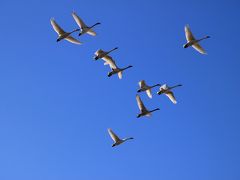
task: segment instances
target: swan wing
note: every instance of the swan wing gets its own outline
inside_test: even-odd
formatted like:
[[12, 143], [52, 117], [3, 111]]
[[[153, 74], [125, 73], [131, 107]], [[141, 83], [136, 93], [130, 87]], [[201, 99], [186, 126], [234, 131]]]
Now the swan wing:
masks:
[[160, 89], [160, 90], [164, 89], [162, 90], [167, 90], [168, 88], [169, 87], [165, 84], [161, 86]]
[[113, 57], [106, 55], [108, 56], [104, 56], [102, 59], [106, 62], [103, 64], [108, 65], [109, 65], [111, 69], [116, 69], [117, 67], [115, 61], [111, 58]]
[[146, 86], [146, 84], [144, 80], [141, 80], [139, 83], [139, 87], [142, 88]]
[[207, 54], [205, 50], [201, 47], [199, 43], [195, 43], [191, 46], [200, 53], [203, 54]]
[[53, 18], [50, 20], [50, 21], [53, 28], [58, 35], [66, 34], [65, 33], [65, 32], [56, 22]]
[[103, 57], [101, 58], [105, 61], [104, 65], [108, 65], [108, 61], [110, 60], [114, 60], [113, 59], [111, 56], [107, 55], [106, 55]]
[[68, 36], [64, 39], [72, 43], [77, 44], [83, 44], [78, 40], [76, 39], [69, 35], [70, 36]]
[[138, 106], [140, 110], [141, 111], [145, 111], [146, 109], [146, 108], [143, 103], [139, 95], [136, 95], [136, 98]]
[[151, 89], [147, 89], [146, 92], [149, 98], [153, 98], [152, 97]]
[[122, 71], [118, 72], [118, 75], [119, 79], [122, 79]]
[[87, 26], [79, 16], [74, 12], [73, 11], [72, 15], [74, 19], [78, 26], [82, 29], [87, 27]]
[[104, 53], [105, 52], [101, 49], [98, 50], [94, 53], [96, 56], [98, 56]]
[[109, 128], [108, 131], [109, 134], [112, 139], [115, 143], [121, 140], [120, 139], [112, 130], [112, 129]]
[[86, 33], [92, 36], [96, 36], [96, 32], [91, 29], [89, 29]]
[[169, 98], [175, 105], [177, 102], [174, 96], [173, 92], [169, 91], [170, 92], [165, 93], [168, 98]]
[[188, 42], [195, 40], [195, 39], [190, 29], [189, 25], [186, 25], [185, 28], [185, 35]]
[[148, 117], [149, 117], [153, 114], [149, 113], [145, 115], [147, 116]]

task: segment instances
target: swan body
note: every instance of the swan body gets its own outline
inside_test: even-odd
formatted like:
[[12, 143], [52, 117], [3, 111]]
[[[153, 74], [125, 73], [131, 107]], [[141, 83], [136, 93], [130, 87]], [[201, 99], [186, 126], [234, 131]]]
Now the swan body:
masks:
[[71, 36], [71, 34], [75, 32], [80, 30], [81, 29], [76, 29], [71, 32], [65, 32], [56, 22], [53, 18], [50, 21], [53, 28], [58, 35], [58, 37], [57, 42], [62, 41], [60, 40], [64, 39], [72, 43], [77, 44], [82, 44], [81, 42]]
[[124, 68], [119, 68], [116, 64], [114, 60], [109, 56], [107, 58], [106, 56], [103, 58], [105, 61], [104, 65], [109, 65], [112, 71], [108, 73], [108, 77], [110, 77], [115, 74], [118, 74], [119, 79], [122, 79], [122, 72], [127, 69], [132, 67], [134, 67], [130, 65]]
[[112, 50], [108, 51], [104, 51], [101, 49], [97, 50], [95, 53], [94, 59], [97, 60], [102, 58], [106, 56], [113, 51], [118, 49], [118, 47], [113, 48]]
[[162, 85], [158, 84], [152, 86], [148, 86], [145, 82], [146, 81], [142, 80], [139, 82], [139, 87], [141, 88], [137, 91], [138, 93], [141, 92], [145, 91], [150, 99], [151, 97], [152, 99], [152, 95], [151, 90], [152, 88], [157, 86], [161, 86]]
[[209, 37], [211, 36], [206, 36], [200, 39], [195, 39], [195, 38], [192, 33], [189, 26], [187, 24], [185, 27], [185, 34], [187, 41], [187, 43], [182, 46], [185, 48], [187, 48], [191, 46], [200, 53], [203, 54], [207, 54], [205, 50], [200, 46], [199, 42], [205, 39], [211, 38]]
[[110, 136], [114, 142], [115, 143], [111, 146], [114, 147], [123, 143], [128, 140], [133, 139], [135, 139], [131, 137], [127, 138], [121, 139], [112, 131], [113, 130], [109, 128], [108, 131], [108, 132]]
[[182, 86], [181, 84], [171, 87], [169, 87], [165, 84], [160, 87], [160, 91], [156, 93], [159, 95], [164, 94], [172, 101], [172, 103], [176, 104], [177, 102], [175, 97], [172, 91], [171, 90], [171, 89]]
[[136, 95], [137, 104], [140, 110], [140, 112], [137, 116], [137, 118], [144, 116], [151, 116], [151, 113], [155, 111], [160, 110], [159, 108], [153, 109], [155, 110], [150, 110], [150, 111], [145, 107], [139, 95]]
[[80, 17], [74, 12], [73, 11], [72, 15], [75, 21], [80, 28], [81, 30], [79, 34], [79, 36], [84, 34], [86, 33], [93, 36], [96, 36], [96, 32], [92, 30], [94, 29], [91, 29], [97, 25], [102, 24], [100, 23], [95, 23], [94, 25], [90, 26], [90, 27], [86, 25]]

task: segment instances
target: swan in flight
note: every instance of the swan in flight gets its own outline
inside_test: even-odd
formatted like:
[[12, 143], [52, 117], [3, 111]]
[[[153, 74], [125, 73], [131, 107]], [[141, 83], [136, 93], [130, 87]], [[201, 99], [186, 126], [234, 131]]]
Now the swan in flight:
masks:
[[181, 84], [175, 86], [169, 87], [165, 84], [160, 87], [160, 91], [156, 93], [159, 95], [164, 94], [175, 104], [177, 103], [176, 99], [172, 91], [171, 90], [171, 89], [182, 86]]
[[93, 36], [96, 36], [96, 32], [94, 32], [92, 28], [95, 27], [95, 26], [100, 24], [101, 23], [96, 23], [93, 25], [89, 27], [85, 24], [81, 18], [74, 12], [73, 11], [72, 15], [75, 21], [80, 28], [81, 30], [79, 34], [79, 36], [84, 34], [86, 33]]
[[109, 51], [104, 51], [101, 49], [97, 50], [95, 53], [94, 59], [97, 60], [102, 58], [106, 56], [112, 52], [113, 51], [118, 49], [118, 47], [116, 47], [114, 48]]
[[133, 139], [135, 139], [131, 137], [129, 138], [120, 139], [112, 130], [112, 128], [111, 130], [109, 127], [108, 132], [110, 136], [114, 142], [115, 143], [111, 146], [113, 147], [119, 145], [128, 140]]
[[182, 46], [185, 48], [189, 48], [187, 47], [191, 46], [200, 53], [203, 54], [207, 54], [204, 49], [200, 46], [199, 42], [205, 39], [211, 38], [209, 37], [211, 36], [206, 36], [200, 39], [195, 39], [195, 38], [192, 33], [188, 24], [187, 26], [186, 24], [185, 29], [185, 34], [187, 41], [187, 43]]
[[81, 42], [71, 36], [70, 35], [75, 32], [80, 30], [81, 29], [76, 29], [70, 32], [65, 32], [56, 22], [52, 17], [50, 21], [53, 28], [58, 35], [58, 37], [57, 42], [62, 41], [60, 40], [64, 39], [68, 41], [75, 44], [82, 44]]
[[141, 88], [137, 91], [138, 93], [141, 92], [146, 91], [147, 94], [149, 98], [152, 98], [151, 88], [152, 90], [152, 88], [157, 86], [161, 86], [162, 85], [158, 84], [152, 86], [148, 86], [145, 82], [146, 81], [142, 80], [139, 82], [139, 87]]
[[122, 79], [122, 72], [127, 69], [132, 67], [134, 67], [130, 65], [124, 68], [119, 68], [116, 64], [114, 60], [109, 56], [104, 56], [106, 57], [103, 57], [104, 62], [105, 61], [104, 65], [109, 65], [112, 71], [108, 73], [108, 77], [110, 77], [115, 74], [118, 74], [119, 79]]
[[140, 110], [140, 112], [137, 117], [138, 118], [142, 116], [151, 116], [151, 113], [155, 111], [159, 110], [161, 109], [157, 108], [153, 110], [150, 111], [148, 110], [147, 109], [144, 105], [139, 95], [136, 95], [136, 98], [138, 106]]

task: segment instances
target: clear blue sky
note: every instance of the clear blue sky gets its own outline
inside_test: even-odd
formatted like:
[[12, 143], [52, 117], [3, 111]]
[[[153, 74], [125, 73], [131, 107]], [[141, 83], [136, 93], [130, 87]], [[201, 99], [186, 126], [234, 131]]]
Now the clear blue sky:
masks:
[[[164, 1], [130, 1], [90, 0], [84, 1], [58, 0], [12, 1], [1, 1], [0, 22], [1, 22], [0, 65], [0, 180], [104, 180], [112, 178], [116, 180], [129, 179], [147, 180], [240, 180], [240, 130], [240, 116], [239, 111], [240, 101], [239, 68], [240, 70], [239, 37], [240, 2], [236, 0], [214, 1], [180, 1], [176, 0]], [[181, 82], [184, 86], [174, 91], [178, 104], [174, 105], [164, 96], [154, 95], [153, 99], [149, 99], [144, 92], [140, 95], [148, 108], [161, 108], [150, 118], [135, 118], [139, 111], [135, 99], [138, 81], [143, 79], [149, 84], [162, 83], [173, 85]], [[49, 24], [52, 16], [67, 32], [77, 27], [71, 15], [73, 9], [90, 25], [99, 22], [103, 23], [95, 29], [98, 34], [95, 38], [87, 35], [79, 38], [84, 44], [80, 46], [64, 41], [56, 43], [57, 35]], [[124, 72], [122, 81], [115, 76], [108, 78], [107, 73], [110, 69], [100, 61], [94, 62], [92, 58], [95, 51], [100, 48], [108, 50], [116, 46], [120, 48], [112, 54], [119, 66], [133, 65], [134, 67]], [[211, 38], [201, 43], [208, 53], [207, 57], [200, 54], [191, 48], [183, 50], [182, 46], [185, 42], [184, 27], [188, 23], [197, 38], [210, 34]], [[121, 137], [133, 136], [135, 139], [115, 148], [111, 147], [112, 142], [106, 130], [110, 127]]]

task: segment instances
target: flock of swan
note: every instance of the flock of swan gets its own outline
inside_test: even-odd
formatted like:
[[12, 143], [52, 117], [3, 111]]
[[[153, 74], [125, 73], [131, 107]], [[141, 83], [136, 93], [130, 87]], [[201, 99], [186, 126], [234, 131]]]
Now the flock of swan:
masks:
[[[77, 44], [83, 44], [71, 35], [75, 32], [79, 32], [78, 37], [84, 34], [88, 34], [92, 36], [96, 36], [96, 32], [92, 29], [96, 26], [100, 24], [99, 22], [91, 26], [87, 26], [81, 18], [73, 11], [72, 16], [79, 28], [73, 30], [69, 32], [65, 32], [57, 23], [53, 18], [50, 19], [51, 25], [58, 35], [57, 42], [58, 42], [64, 39], [72, 43]], [[109, 54], [113, 51], [118, 50], [118, 46], [108, 51], [104, 51], [100, 49], [96, 51], [93, 58], [96, 60], [101, 59], [104, 61], [104, 65], [109, 65], [111, 72], [108, 73], [108, 77], [110, 77], [116, 73], [121, 80], [122, 78], [122, 72], [132, 67], [131, 65], [121, 68], [118, 67], [113, 59]], [[183, 85], [180, 84], [170, 87], [166, 84], [163, 85], [159, 84], [148, 86], [144, 80], [139, 81], [139, 88], [136, 93], [145, 92], [149, 98], [152, 98], [152, 88], [160, 86], [159, 90], [157, 93], [158, 95], [165, 94], [169, 98], [172, 103], [176, 104], [177, 102], [172, 90], [173, 89]], [[185, 29], [185, 34], [187, 43], [183, 45], [184, 48], [193, 47], [197, 51], [202, 54], [207, 54], [205, 50], [200, 46], [199, 42], [205, 39], [211, 38], [208, 36], [198, 39], [196, 39], [190, 29], [189, 25], [186, 25], [184, 29]], [[136, 99], [138, 107], [141, 112], [137, 115], [137, 119], [143, 116], [151, 116], [151, 113], [161, 109], [157, 108], [152, 110], [149, 110], [146, 108], [139, 95], [136, 95]], [[133, 139], [132, 137], [120, 139], [109, 127], [108, 132], [114, 143], [112, 147], [119, 145], [125, 142], [125, 141]]]

